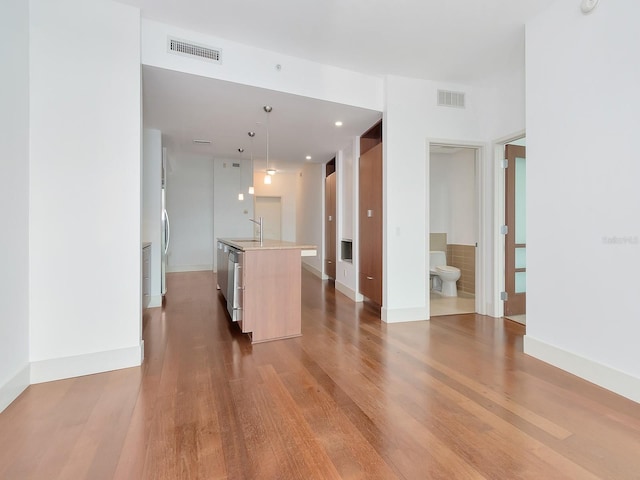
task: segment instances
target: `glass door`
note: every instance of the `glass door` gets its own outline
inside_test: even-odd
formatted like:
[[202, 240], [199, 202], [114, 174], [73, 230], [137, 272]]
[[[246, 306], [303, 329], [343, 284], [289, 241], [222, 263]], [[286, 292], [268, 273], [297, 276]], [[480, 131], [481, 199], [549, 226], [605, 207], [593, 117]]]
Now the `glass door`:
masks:
[[505, 154], [508, 163], [506, 168], [505, 187], [505, 219], [507, 227], [505, 242], [505, 289], [507, 296], [505, 303], [505, 316], [522, 315], [526, 313], [526, 151], [524, 146], [506, 145]]

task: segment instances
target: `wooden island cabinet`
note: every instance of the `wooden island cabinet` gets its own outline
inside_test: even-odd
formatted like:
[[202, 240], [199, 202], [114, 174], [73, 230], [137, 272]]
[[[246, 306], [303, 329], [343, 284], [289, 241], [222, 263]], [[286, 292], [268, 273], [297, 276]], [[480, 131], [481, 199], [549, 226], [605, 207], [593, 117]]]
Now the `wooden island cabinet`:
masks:
[[[218, 239], [218, 274], [227, 277], [218, 281], [222, 294], [227, 302], [228, 311], [232, 320], [237, 322], [243, 333], [248, 333], [253, 343], [301, 336], [301, 256], [315, 256], [317, 251], [315, 246], [298, 244], [290, 242], [264, 240], [262, 244], [258, 241], [247, 239]], [[231, 254], [235, 257], [235, 261], [228, 259]]]

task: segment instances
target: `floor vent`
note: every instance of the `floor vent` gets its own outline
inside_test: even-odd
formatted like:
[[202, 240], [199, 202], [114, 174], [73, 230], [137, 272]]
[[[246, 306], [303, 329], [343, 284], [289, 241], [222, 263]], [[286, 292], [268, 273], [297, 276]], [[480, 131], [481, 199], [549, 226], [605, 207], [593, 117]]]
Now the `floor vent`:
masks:
[[442, 90], [438, 90], [437, 95], [437, 102], [438, 106], [444, 106], [460, 108], [465, 108], [465, 93], [461, 92], [448, 91]]
[[207, 46], [169, 37], [168, 40], [168, 52], [191, 57], [196, 57], [196, 58], [217, 63], [221, 63], [221, 50]]

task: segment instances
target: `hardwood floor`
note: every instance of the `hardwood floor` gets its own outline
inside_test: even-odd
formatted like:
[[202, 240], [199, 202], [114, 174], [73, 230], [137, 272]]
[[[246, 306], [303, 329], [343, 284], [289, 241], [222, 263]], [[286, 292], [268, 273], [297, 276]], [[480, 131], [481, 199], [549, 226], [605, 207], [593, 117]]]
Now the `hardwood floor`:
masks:
[[169, 274], [165, 311], [150, 309], [144, 319], [146, 359], [142, 367], [31, 386], [0, 415], [0, 479], [409, 479], [640, 479], [640, 406], [522, 354], [523, 326], [510, 321], [470, 314], [439, 317], [427, 322], [384, 325], [369, 304], [355, 304], [305, 271], [303, 275], [303, 337], [254, 345], [228, 321], [211, 272]]

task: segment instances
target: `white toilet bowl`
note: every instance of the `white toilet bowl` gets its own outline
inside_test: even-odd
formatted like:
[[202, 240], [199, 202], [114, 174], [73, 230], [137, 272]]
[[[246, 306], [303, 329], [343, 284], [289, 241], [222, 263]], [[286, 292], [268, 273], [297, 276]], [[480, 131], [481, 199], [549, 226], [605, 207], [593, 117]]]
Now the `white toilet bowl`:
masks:
[[448, 297], [453, 297], [457, 296], [457, 288], [456, 283], [459, 278], [461, 274], [460, 269], [452, 266], [448, 266], [437, 266], [435, 270], [438, 276], [442, 281], [441, 294]]
[[430, 275], [432, 278], [431, 284], [432, 290], [439, 292], [442, 296], [453, 297], [457, 296], [457, 288], [456, 283], [461, 274], [460, 269], [455, 267], [446, 265], [446, 254], [442, 251], [430, 251]]

